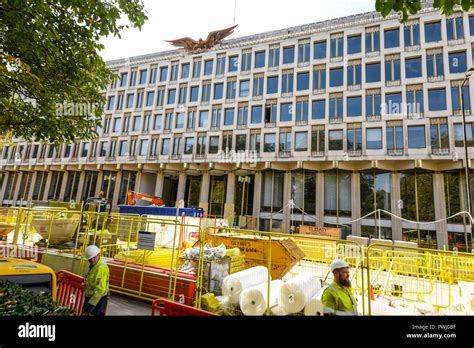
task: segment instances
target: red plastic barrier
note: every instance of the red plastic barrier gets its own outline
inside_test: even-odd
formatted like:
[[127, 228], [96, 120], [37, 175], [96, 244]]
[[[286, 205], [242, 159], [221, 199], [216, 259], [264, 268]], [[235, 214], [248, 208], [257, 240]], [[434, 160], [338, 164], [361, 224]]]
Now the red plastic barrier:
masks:
[[62, 305], [66, 306], [70, 309], [76, 312], [79, 317], [82, 313], [82, 309], [84, 302], [84, 297], [85, 287], [86, 281], [84, 277], [75, 274], [68, 271], [63, 270], [56, 273], [57, 281], [58, 284], [57, 289], [57, 301]]
[[152, 302], [152, 316], [217, 316], [216, 314], [176, 302], [171, 301], [164, 299], [157, 299]]

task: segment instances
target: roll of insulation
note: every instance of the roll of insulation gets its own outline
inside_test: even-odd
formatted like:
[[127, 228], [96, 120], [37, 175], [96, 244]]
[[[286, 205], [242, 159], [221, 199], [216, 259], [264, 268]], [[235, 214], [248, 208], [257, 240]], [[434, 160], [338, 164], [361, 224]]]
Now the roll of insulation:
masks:
[[270, 307], [277, 305], [278, 297], [281, 286], [285, 283], [281, 280], [275, 280], [270, 282], [270, 296], [267, 303], [268, 295], [268, 282], [263, 283], [246, 289], [242, 291], [240, 298], [240, 308], [244, 315], [249, 316], [259, 316], [263, 315], [266, 311], [268, 302]]
[[260, 266], [256, 266], [230, 275], [224, 278], [222, 287], [222, 291], [223, 295], [229, 297], [230, 302], [233, 304], [238, 304], [240, 298], [241, 292], [247, 288], [263, 283], [268, 281], [268, 271], [266, 267]]
[[304, 312], [305, 316], [322, 316], [323, 314], [323, 305], [321, 300], [322, 296], [322, 294], [325, 288], [320, 288], [322, 289], [318, 289], [316, 293], [306, 305], [304, 309]]
[[283, 307], [286, 313], [290, 314], [300, 312], [316, 293], [317, 290], [321, 287], [319, 278], [310, 273], [302, 273], [287, 282], [281, 287], [278, 299], [278, 304]]

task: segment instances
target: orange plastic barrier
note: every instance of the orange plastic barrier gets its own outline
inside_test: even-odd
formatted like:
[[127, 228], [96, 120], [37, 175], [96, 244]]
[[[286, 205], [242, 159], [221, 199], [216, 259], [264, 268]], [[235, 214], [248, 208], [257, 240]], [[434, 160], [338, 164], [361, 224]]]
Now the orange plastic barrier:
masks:
[[70, 309], [76, 312], [79, 317], [82, 313], [82, 309], [84, 301], [84, 297], [85, 287], [86, 282], [84, 277], [77, 275], [68, 271], [63, 270], [56, 273], [57, 281], [58, 284], [57, 289], [57, 301], [62, 305], [66, 306]]
[[152, 302], [152, 316], [217, 316], [216, 314], [206, 311], [192, 307], [187, 305], [175, 302], [164, 299], [157, 299]]

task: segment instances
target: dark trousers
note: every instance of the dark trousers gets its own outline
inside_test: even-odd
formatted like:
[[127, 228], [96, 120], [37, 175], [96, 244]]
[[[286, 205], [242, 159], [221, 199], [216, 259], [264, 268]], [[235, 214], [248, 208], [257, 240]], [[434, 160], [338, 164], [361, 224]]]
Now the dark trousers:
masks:
[[95, 307], [92, 307], [88, 302], [90, 299], [90, 297], [85, 297], [84, 305], [83, 308], [83, 312], [84, 314], [89, 313], [89, 315], [96, 316], [105, 316], [108, 300], [108, 294], [107, 296], [103, 296]]

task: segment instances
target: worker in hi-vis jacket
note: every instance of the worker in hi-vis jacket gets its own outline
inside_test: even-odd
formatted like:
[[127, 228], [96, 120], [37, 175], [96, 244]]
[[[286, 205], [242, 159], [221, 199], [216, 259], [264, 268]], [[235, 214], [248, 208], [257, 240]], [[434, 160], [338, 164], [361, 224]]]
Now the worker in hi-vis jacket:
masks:
[[105, 261], [100, 256], [100, 249], [94, 245], [89, 245], [85, 251], [85, 259], [89, 261], [89, 271], [86, 277], [85, 299], [83, 309], [83, 314], [97, 316], [105, 316], [109, 293], [109, 269]]
[[349, 266], [345, 261], [336, 259], [331, 263], [330, 268], [334, 276], [334, 280], [323, 292], [322, 297], [323, 311], [324, 315], [332, 315], [345, 316], [358, 315], [357, 308], [357, 303], [351, 289], [351, 283], [349, 277]]

